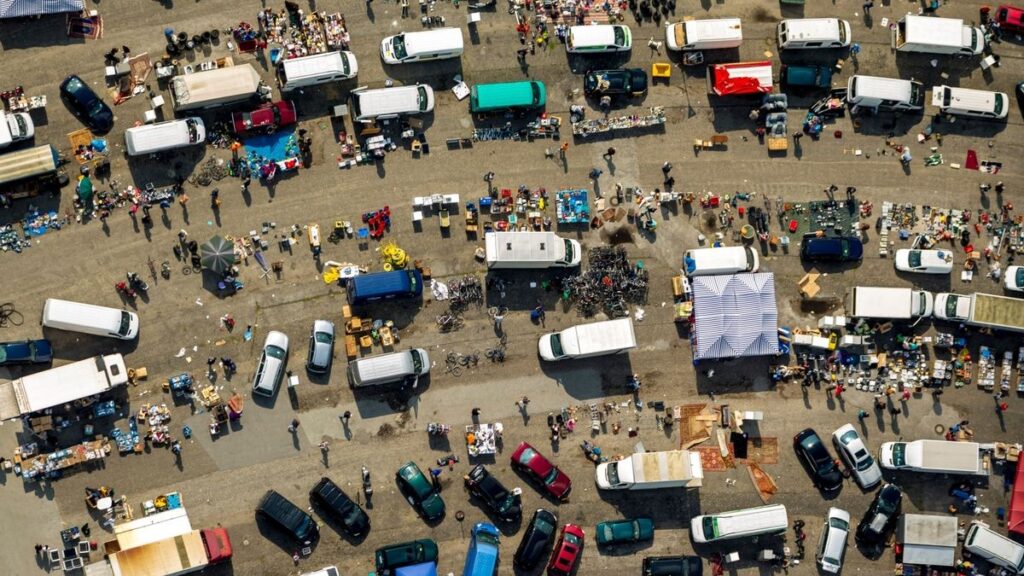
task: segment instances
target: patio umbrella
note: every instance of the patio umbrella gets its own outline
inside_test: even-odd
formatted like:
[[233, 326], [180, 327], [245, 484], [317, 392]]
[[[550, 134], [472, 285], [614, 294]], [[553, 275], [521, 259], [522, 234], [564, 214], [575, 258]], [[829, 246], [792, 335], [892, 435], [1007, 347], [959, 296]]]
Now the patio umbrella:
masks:
[[90, 177], [84, 176], [79, 179], [77, 187], [77, 191], [79, 198], [82, 202], [88, 202], [92, 198], [94, 190]]
[[203, 267], [217, 273], [223, 273], [231, 267], [236, 261], [233, 242], [229, 241], [218, 235], [216, 235], [200, 247], [201, 260]]

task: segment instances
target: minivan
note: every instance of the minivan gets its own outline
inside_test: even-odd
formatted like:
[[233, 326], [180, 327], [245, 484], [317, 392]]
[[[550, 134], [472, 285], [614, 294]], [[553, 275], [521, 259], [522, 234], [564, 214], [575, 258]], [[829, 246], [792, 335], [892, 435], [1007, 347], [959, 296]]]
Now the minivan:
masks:
[[418, 348], [409, 350], [359, 358], [350, 362], [347, 371], [350, 386], [354, 389], [362, 389], [378, 386], [395, 385], [408, 386], [414, 389], [418, 384], [418, 378], [430, 372], [430, 360], [426, 350]]
[[683, 259], [683, 268], [686, 276], [721, 275], [749, 272], [757, 272], [759, 268], [759, 257], [756, 250], [749, 246], [736, 246], [732, 247], [706, 248], [693, 249], [686, 252]]
[[842, 48], [849, 46], [851, 42], [851, 28], [848, 21], [834, 18], [809, 18], [805, 19], [784, 19], [777, 26], [777, 40], [779, 48], [784, 50], [789, 49]]
[[499, 555], [499, 545], [500, 533], [494, 525], [487, 523], [479, 522], [471, 530], [471, 537], [463, 572], [463, 576], [495, 576]]
[[1024, 546], [990, 529], [986, 524], [976, 520], [971, 525], [966, 534], [964, 542], [964, 549], [985, 559], [991, 563], [1014, 571], [1018, 574], [1024, 574]]
[[472, 85], [470, 96], [470, 111], [475, 114], [514, 111], [528, 111], [544, 108], [546, 101], [546, 89], [542, 82], [534, 80], [522, 81]]
[[737, 538], [746, 538], [766, 534], [784, 533], [789, 525], [785, 505], [777, 504], [714, 514], [696, 516], [691, 521], [691, 534], [694, 541], [698, 543], [704, 543]]
[[357, 88], [351, 92], [352, 118], [359, 122], [372, 122], [379, 119], [393, 119], [403, 115], [416, 115], [431, 112], [434, 107], [434, 91], [429, 85], [415, 84], [417, 85], [389, 87], [377, 89]]
[[204, 143], [206, 138], [206, 130], [202, 119], [197, 117], [191, 117], [159, 123], [139, 126], [126, 129], [125, 134], [125, 147], [129, 156], [139, 156]]
[[45, 327], [100, 336], [129, 340], [136, 338], [139, 332], [139, 316], [134, 312], [112, 308], [57, 299], [50, 298], [45, 301], [41, 323]]
[[624, 25], [604, 25], [571, 26], [567, 38], [566, 44], [567, 52], [571, 53], [588, 54], [627, 51], [631, 49], [632, 43], [632, 37], [630, 29]]
[[257, 368], [253, 384], [253, 394], [269, 397], [275, 393], [285, 370], [285, 365], [288, 352], [289, 341], [287, 335], [277, 331], [270, 331], [267, 335], [264, 346]]
[[842, 562], [848, 539], [850, 515], [847, 511], [833, 507], [829, 509], [821, 532], [815, 556], [822, 572], [838, 574], [842, 567]]
[[357, 504], [329, 478], [323, 476], [318, 483], [311, 489], [309, 494], [311, 502], [318, 507], [335, 521], [341, 524], [348, 535], [354, 538], [362, 536], [370, 527], [370, 522], [368, 516], [362, 508]]
[[422, 298], [423, 282], [421, 272], [415, 270], [398, 270], [358, 275], [351, 279], [347, 287], [347, 295], [349, 303], [355, 305], [381, 300]]
[[676, 23], [666, 23], [666, 44], [669, 49], [674, 50], [697, 51], [701, 50], [738, 48], [742, 43], [743, 38], [741, 20], [737, 18], [723, 18], [719, 19], [692, 20]]
[[381, 43], [380, 49], [381, 57], [386, 64], [398, 64], [446, 59], [459, 57], [463, 53], [464, 47], [462, 32], [460, 28], [449, 27], [409, 33], [404, 33], [384, 38]]
[[271, 522], [293, 539], [304, 546], [309, 546], [318, 540], [319, 536], [318, 526], [311, 516], [274, 490], [268, 490], [259, 503], [256, 510], [256, 514]]
[[358, 72], [358, 66], [354, 53], [346, 51], [333, 51], [285, 60], [277, 67], [277, 78], [281, 90], [286, 91], [309, 86], [354, 78]]
[[984, 118], [1004, 119], [1008, 116], [1009, 104], [1008, 97], [1005, 93], [946, 86], [933, 86], [932, 99], [932, 105], [940, 109], [941, 113]]
[[924, 92], [922, 84], [918, 81], [859, 75], [854, 75], [848, 80], [847, 101], [851, 108], [851, 113], [853, 107], [870, 109], [874, 111], [898, 111], [921, 110], [924, 104]]

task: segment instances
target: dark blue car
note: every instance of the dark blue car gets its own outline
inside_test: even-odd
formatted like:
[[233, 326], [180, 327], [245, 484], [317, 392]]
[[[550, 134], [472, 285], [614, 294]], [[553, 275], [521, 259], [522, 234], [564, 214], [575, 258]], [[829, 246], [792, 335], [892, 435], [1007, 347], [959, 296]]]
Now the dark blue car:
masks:
[[114, 115], [109, 106], [80, 78], [76, 75], [70, 75], [60, 84], [60, 95], [72, 112], [94, 132], [103, 135], [112, 129], [114, 121]]
[[50, 341], [43, 339], [0, 343], [0, 366], [8, 366], [18, 364], [44, 364], [52, 361], [52, 347]]
[[818, 237], [811, 236], [803, 238], [801, 249], [801, 259], [808, 261], [831, 262], [851, 262], [860, 261], [863, 256], [863, 246], [860, 240], [854, 237]]

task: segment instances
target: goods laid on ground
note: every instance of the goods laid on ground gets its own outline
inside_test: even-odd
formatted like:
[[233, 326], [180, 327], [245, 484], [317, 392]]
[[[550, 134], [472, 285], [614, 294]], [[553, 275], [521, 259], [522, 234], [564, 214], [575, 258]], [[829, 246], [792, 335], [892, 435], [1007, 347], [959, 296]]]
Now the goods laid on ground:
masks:
[[640, 129], [664, 125], [666, 121], [664, 107], [651, 107], [647, 115], [634, 115], [603, 118], [588, 120], [580, 120], [573, 123], [573, 132], [574, 136], [586, 137], [590, 135], [623, 130]]

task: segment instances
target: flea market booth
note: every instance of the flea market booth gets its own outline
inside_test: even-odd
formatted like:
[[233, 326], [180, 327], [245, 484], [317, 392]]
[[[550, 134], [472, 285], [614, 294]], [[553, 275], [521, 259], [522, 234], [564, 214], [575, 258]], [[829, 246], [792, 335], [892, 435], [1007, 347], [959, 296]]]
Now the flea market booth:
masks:
[[956, 561], [958, 523], [956, 517], [914, 514], [904, 514], [900, 519], [897, 531], [897, 551], [901, 558], [904, 569], [903, 574], [931, 574], [931, 570], [949, 568], [951, 574]]
[[712, 276], [698, 276], [691, 279], [693, 295], [693, 313], [691, 319], [693, 327], [691, 342], [695, 364], [704, 360], [719, 360], [780, 354], [777, 321], [778, 315], [775, 296], [774, 277], [773, 273], [756, 273]]

